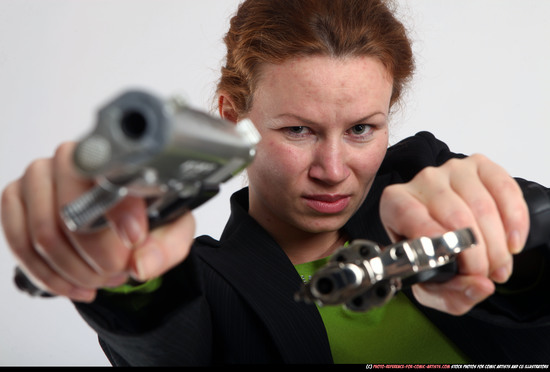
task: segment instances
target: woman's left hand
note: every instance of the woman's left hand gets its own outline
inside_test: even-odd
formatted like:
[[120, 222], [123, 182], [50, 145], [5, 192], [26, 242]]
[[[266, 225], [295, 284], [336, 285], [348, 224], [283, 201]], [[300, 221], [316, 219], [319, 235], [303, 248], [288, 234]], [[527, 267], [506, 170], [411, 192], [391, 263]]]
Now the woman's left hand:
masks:
[[463, 315], [494, 292], [495, 288], [494, 282], [505, 283], [512, 273], [512, 255], [520, 252], [525, 244], [529, 230], [529, 214], [521, 189], [515, 180], [502, 168], [482, 155], [474, 155], [463, 159], [453, 159], [438, 167], [427, 167], [419, 173], [409, 183], [393, 185], [386, 188], [382, 195], [380, 208], [382, 222], [393, 241], [416, 238], [423, 236], [438, 236], [448, 231], [468, 227], [472, 227], [478, 243], [475, 247], [468, 249], [457, 256], [459, 272], [453, 279], [444, 283], [425, 283], [414, 285], [412, 289], [417, 300], [424, 305], [454, 315]]

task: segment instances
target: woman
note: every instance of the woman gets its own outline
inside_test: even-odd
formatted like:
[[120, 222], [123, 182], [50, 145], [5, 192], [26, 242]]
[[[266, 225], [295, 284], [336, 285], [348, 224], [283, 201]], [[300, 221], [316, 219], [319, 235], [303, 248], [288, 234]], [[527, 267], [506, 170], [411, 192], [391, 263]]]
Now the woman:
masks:
[[[218, 90], [220, 115], [230, 121], [250, 117], [262, 136], [257, 157], [248, 170], [250, 187], [233, 195], [231, 217], [219, 242], [205, 236], [192, 241], [194, 222], [190, 214], [171, 224], [148, 233], [143, 200], [128, 199], [108, 214], [114, 229], [84, 236], [66, 232], [57, 215], [58, 208], [91, 187], [74, 175], [69, 164], [73, 144], [61, 145], [53, 158], [32, 162], [22, 178], [7, 186], [2, 198], [3, 224], [10, 246], [28, 274], [44, 289], [74, 300], [80, 313], [98, 333], [104, 350], [114, 364], [204, 364], [215, 363], [442, 362], [519, 360], [522, 355], [546, 356], [535, 349], [548, 350], [543, 338], [535, 339], [527, 327], [541, 324], [548, 311], [529, 291], [506, 297], [495, 294], [495, 283], [506, 283], [513, 271], [513, 255], [521, 251], [529, 229], [528, 212], [517, 182], [497, 165], [481, 155], [466, 157], [451, 153], [446, 146], [425, 132], [388, 149], [388, 119], [413, 69], [412, 52], [404, 29], [383, 1], [284, 1], [250, 0], [241, 4], [225, 39], [228, 51]], [[463, 227], [472, 227], [480, 243], [459, 256], [460, 274], [445, 284], [420, 284], [379, 311], [358, 316], [294, 302], [293, 295], [301, 283], [300, 273], [321, 262], [347, 241], [363, 237], [385, 244], [405, 237], [432, 236]], [[116, 287], [126, 282], [129, 275], [147, 284], [121, 292]], [[508, 343], [518, 336], [533, 354], [527, 354]], [[499, 326], [490, 323], [488, 313], [499, 317]], [[499, 340], [499, 346], [478, 347]], [[521, 273], [525, 286], [533, 284]], [[531, 311], [527, 314], [518, 304], [523, 304]], [[529, 324], [520, 328], [518, 319]]]

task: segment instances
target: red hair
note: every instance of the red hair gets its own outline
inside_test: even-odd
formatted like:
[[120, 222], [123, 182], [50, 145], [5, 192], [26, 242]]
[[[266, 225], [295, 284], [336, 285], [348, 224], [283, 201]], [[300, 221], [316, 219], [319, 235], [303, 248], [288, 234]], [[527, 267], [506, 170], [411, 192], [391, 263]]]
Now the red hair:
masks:
[[388, 71], [393, 79], [392, 105], [400, 98], [404, 85], [413, 74], [414, 64], [411, 46], [404, 27], [396, 18], [385, 0], [246, 0], [240, 5], [236, 14], [231, 20], [229, 30], [224, 39], [227, 49], [227, 55], [218, 86], [218, 93], [222, 91], [230, 97], [239, 115], [245, 114], [250, 110], [255, 86], [259, 78], [260, 66], [265, 63], [278, 64], [295, 57], [323, 55], [339, 58], [361, 56], [369, 56], [378, 58]]

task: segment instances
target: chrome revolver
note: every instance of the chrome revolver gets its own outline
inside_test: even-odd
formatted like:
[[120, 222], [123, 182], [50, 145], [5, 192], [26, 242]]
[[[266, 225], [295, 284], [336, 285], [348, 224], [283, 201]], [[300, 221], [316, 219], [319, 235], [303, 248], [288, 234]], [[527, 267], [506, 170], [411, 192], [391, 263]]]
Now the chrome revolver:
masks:
[[[355, 240], [348, 246], [342, 247], [334, 253], [329, 262], [314, 274], [309, 282], [301, 287], [295, 296], [295, 300], [322, 305], [343, 305], [348, 309], [354, 311], [365, 311], [384, 305], [403, 287], [419, 282], [431, 280], [436, 277], [443, 281], [442, 268], [453, 266], [457, 254], [475, 245], [476, 239], [470, 228], [448, 232], [436, 238], [423, 237], [396, 243], [382, 249], [378, 244], [368, 240]], [[454, 270], [449, 270], [450, 275], [454, 275]]]
[[[420, 282], [443, 282], [452, 278], [459, 271], [456, 259], [457, 254], [477, 244], [472, 229], [466, 228], [448, 232], [438, 237], [425, 237], [399, 242], [383, 248], [373, 242], [366, 240], [356, 240], [346, 247], [342, 247], [333, 255], [328, 263], [314, 274], [309, 282], [301, 287], [295, 295], [295, 300], [322, 305], [342, 305], [353, 311], [366, 311], [385, 304], [400, 290]], [[529, 210], [530, 228], [524, 252], [536, 249], [545, 252], [550, 251], [550, 189], [536, 183], [516, 178], [521, 189]]]

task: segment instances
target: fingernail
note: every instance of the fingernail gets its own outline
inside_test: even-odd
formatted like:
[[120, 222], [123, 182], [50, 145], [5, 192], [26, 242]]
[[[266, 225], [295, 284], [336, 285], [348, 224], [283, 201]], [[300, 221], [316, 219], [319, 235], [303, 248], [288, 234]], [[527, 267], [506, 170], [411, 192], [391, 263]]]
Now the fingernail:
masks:
[[105, 286], [108, 288], [112, 288], [120, 286], [124, 284], [128, 281], [128, 275], [126, 274], [121, 274], [109, 279], [107, 282]]
[[130, 248], [134, 247], [143, 241], [145, 237], [145, 233], [137, 220], [134, 216], [130, 214], [125, 214], [119, 221], [118, 228], [118, 232], [120, 237], [126, 245]]
[[162, 266], [163, 262], [161, 251], [155, 243], [149, 243], [142, 247], [136, 254], [136, 274], [138, 280], [143, 281], [150, 279], [157, 275]]
[[519, 253], [522, 249], [523, 247], [521, 243], [521, 237], [519, 231], [515, 230], [514, 230], [509, 234], [508, 239], [508, 243], [509, 251], [513, 254]]
[[80, 288], [72, 288], [69, 293], [68, 297], [77, 302], [91, 302], [95, 299], [96, 292], [95, 290]]
[[473, 301], [477, 303], [484, 299], [486, 297], [486, 293], [483, 293], [485, 292], [479, 290], [476, 286], [471, 286], [467, 288], [466, 289], [464, 293], [464, 294]]
[[505, 283], [509, 278], [511, 274], [511, 266], [512, 265], [508, 264], [506, 265], [501, 267], [493, 271], [491, 275], [491, 279], [498, 283]]

